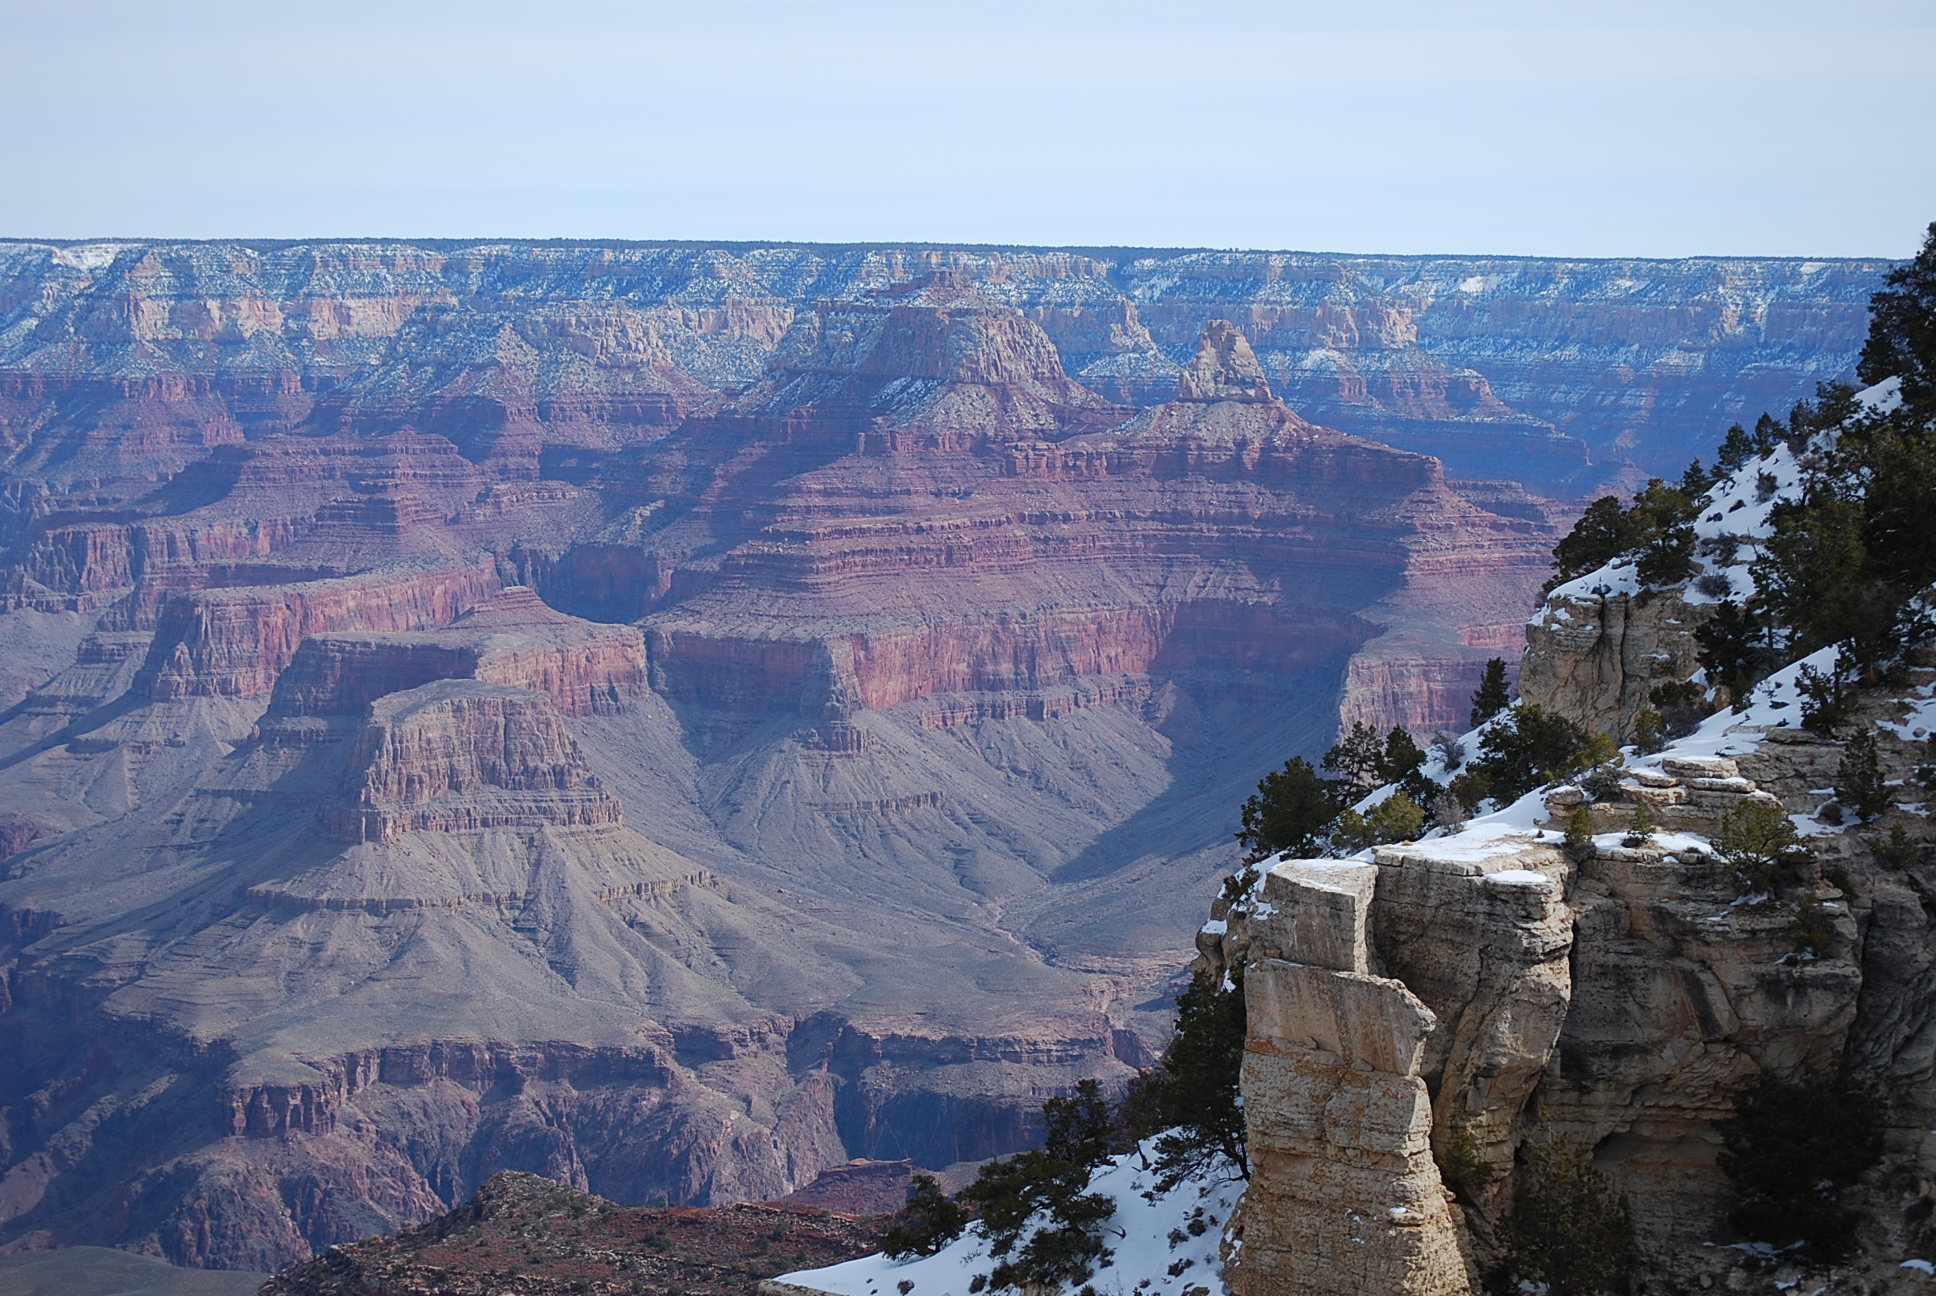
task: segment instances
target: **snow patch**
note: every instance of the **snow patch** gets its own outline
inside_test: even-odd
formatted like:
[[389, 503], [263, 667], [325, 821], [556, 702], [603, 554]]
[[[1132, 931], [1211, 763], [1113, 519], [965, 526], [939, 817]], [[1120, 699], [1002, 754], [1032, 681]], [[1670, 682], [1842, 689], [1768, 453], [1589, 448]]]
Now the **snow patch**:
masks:
[[[1226, 1296], [1218, 1250], [1223, 1228], [1242, 1193], [1242, 1181], [1232, 1178], [1185, 1183], [1151, 1201], [1144, 1196], [1154, 1190], [1156, 1171], [1144, 1168], [1145, 1157], [1154, 1156], [1153, 1139], [1137, 1151], [1109, 1160], [1092, 1176], [1087, 1190], [1111, 1197], [1116, 1210], [1102, 1225], [1101, 1237], [1112, 1256], [1098, 1267], [1088, 1282], [1099, 1292], [1141, 1292], [1145, 1296], [1180, 1296], [1189, 1287], [1207, 1287], [1214, 1296]], [[779, 1281], [836, 1296], [883, 1296], [909, 1282], [908, 1296], [966, 1296], [973, 1276], [989, 1272], [997, 1261], [988, 1254], [988, 1243], [978, 1224], [935, 1255], [896, 1261], [878, 1253], [833, 1266], [781, 1275]]]
[[103, 269], [112, 264], [118, 254], [130, 245], [122, 243], [90, 243], [56, 248], [52, 250], [52, 260], [57, 266], [91, 272]]

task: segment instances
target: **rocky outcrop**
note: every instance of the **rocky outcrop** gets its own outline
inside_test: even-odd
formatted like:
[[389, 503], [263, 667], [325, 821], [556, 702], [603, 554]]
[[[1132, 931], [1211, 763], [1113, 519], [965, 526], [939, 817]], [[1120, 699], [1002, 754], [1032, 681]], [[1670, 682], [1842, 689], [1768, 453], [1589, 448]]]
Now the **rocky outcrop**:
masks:
[[1421, 1072], [1426, 1038], [1437, 1024], [1431, 1011], [1400, 982], [1375, 975], [1366, 924], [1376, 882], [1373, 867], [1316, 863], [1273, 870], [1267, 891], [1292, 921], [1287, 931], [1262, 923], [1250, 933], [1264, 954], [1246, 967], [1247, 1038], [1242, 1076], [1251, 1177], [1241, 1215], [1241, 1259], [1226, 1266], [1226, 1280], [1234, 1293], [1334, 1293], [1342, 1290], [1465, 1293], [1473, 1290], [1450, 1202], [1432, 1158], [1430, 1097]]
[[[1547, 1143], [1590, 1162], [1630, 1211], [1647, 1290], [1746, 1289], [1762, 1279], [1743, 1269], [1728, 1216], [1737, 1194], [1722, 1165], [1722, 1127], [1755, 1081], [1832, 1076], [1890, 1094], [1883, 1162], [1849, 1198], [1860, 1210], [1860, 1248], [1838, 1278], [1893, 1292], [1908, 1283], [1895, 1262], [1932, 1241], [1918, 1199], [1932, 1073], [1919, 1043], [1931, 979], [1928, 917], [1905, 899], [1929, 885], [1925, 791], [1908, 775], [1925, 756], [1926, 694], [1936, 672], [1915, 666], [1897, 686], [1863, 694], [1849, 731], [1874, 733], [1885, 778], [1900, 778], [1900, 804], [1856, 829], [1825, 789], [1845, 779], [1841, 741], [1798, 728], [1782, 676], [1745, 719], [1720, 712], [1691, 744], [1546, 793], [1543, 828], [1476, 827], [1448, 838], [1378, 848], [1370, 861], [1276, 861], [1245, 894], [1219, 902], [1198, 946], [1212, 972], [1245, 967], [1250, 1020], [1243, 1089], [1253, 1147], [1250, 1197], [1230, 1236], [1232, 1290], [1476, 1291], [1419, 1260], [1420, 1236], [1365, 1228], [1400, 1187], [1417, 1198], [1442, 1180], [1458, 1191], [1449, 1234], [1483, 1268], [1511, 1243], [1501, 1229], [1530, 1146]], [[1747, 875], [1715, 844], [1730, 817], [1755, 806], [1791, 815], [1809, 831], [1814, 863], [1777, 888]], [[1431, 1110], [1407, 1123], [1399, 1102], [1339, 1104], [1335, 1085], [1392, 1084], [1413, 1077]], [[1596, 836], [1559, 847], [1583, 809]], [[1428, 1138], [1442, 1172], [1402, 1156]], [[1378, 1057], [1346, 1030], [1370, 1023]], [[1337, 1239], [1340, 1218], [1351, 1223], [1349, 1250]], [[1388, 1040], [1417, 1048], [1393, 1057]], [[1634, 832], [1642, 806], [1652, 827]]]
[[543, 693], [566, 715], [614, 714], [645, 693], [644, 640], [634, 628], [586, 622], [548, 609], [528, 587], [510, 587], [471, 608], [445, 630], [395, 633], [324, 633], [307, 635], [287, 668], [279, 675], [267, 719], [272, 725], [297, 717], [356, 716], [377, 699], [443, 679], [469, 679]]
[[1609, 733], [1622, 742], [1632, 741], [1636, 717], [1651, 705], [1649, 695], [1657, 686], [1689, 679], [1699, 668], [1699, 644], [1692, 633], [1711, 615], [1713, 604], [1689, 604], [1680, 590], [1672, 588], [1637, 594], [1629, 592], [1561, 592], [1546, 601], [1526, 627], [1526, 650], [1521, 661], [1519, 688], [1524, 700], [1556, 710], [1595, 731]]
[[[1578, 864], [1532, 835], [1482, 848], [1380, 847], [1375, 863], [1295, 861], [1270, 868], [1251, 907], [1225, 913], [1226, 930], [1203, 940], [1212, 963], [1245, 962], [1250, 1024], [1243, 1084], [1254, 1166], [1232, 1291], [1476, 1292], [1459, 1257], [1496, 1257], [1521, 1143], [1565, 1135], [1627, 1194], [1650, 1273], [1706, 1273], [1698, 1243], [1715, 1235], [1732, 1194], [1717, 1164], [1716, 1124], [1756, 1074], [1816, 1074], [1840, 1055], [1861, 998], [1857, 924], [1839, 894], [1821, 893], [1832, 942], [1796, 959], [1793, 907], [1767, 898], [1743, 906], [1731, 875], [1697, 846], [1621, 846], [1607, 836]], [[1430, 1156], [1461, 1165], [1460, 1204], [1452, 1207]]]
[[622, 818], [619, 803], [601, 789], [548, 700], [528, 691], [464, 680], [447, 680], [384, 696], [373, 704], [350, 750], [351, 773], [342, 801], [324, 805], [319, 818], [325, 830], [354, 841], [387, 841], [407, 832], [458, 832], [507, 827], [591, 827], [618, 824]]
[[1213, 320], [1206, 324], [1195, 358], [1178, 373], [1176, 401], [1233, 401], [1269, 402], [1274, 399], [1271, 389], [1247, 338], [1229, 320]]
[[250, 586], [232, 590], [202, 591], [172, 597], [163, 607], [138, 686], [147, 697], [158, 700], [197, 696], [261, 697], [268, 695], [308, 635], [345, 630], [412, 630], [448, 624], [502, 587], [494, 566], [484, 561], [443, 567], [404, 565], [385, 571], [284, 586]]

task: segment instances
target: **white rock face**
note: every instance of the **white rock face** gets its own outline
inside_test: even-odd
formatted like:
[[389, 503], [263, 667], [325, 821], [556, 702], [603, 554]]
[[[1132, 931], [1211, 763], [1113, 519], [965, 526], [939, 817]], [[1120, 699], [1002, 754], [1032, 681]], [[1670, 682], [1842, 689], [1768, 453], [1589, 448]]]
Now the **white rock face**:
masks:
[[1660, 684], [1687, 679], [1700, 667], [1692, 631], [1711, 614], [1712, 605], [1689, 605], [1677, 589], [1641, 595], [1611, 587], [1598, 594], [1588, 577], [1566, 588], [1583, 587], [1576, 593], [1554, 593], [1526, 628], [1527, 647], [1522, 659], [1519, 686], [1523, 700], [1557, 711], [1597, 731], [1606, 731], [1622, 742], [1632, 739], [1634, 719], [1649, 705], [1649, 692]]

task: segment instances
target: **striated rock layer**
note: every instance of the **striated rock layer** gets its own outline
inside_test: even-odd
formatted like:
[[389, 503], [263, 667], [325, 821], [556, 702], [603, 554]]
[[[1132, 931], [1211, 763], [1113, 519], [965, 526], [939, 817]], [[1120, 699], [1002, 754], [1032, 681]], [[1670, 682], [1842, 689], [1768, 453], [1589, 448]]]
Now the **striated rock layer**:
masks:
[[1671, 476], [1729, 420], [1751, 417], [1852, 368], [1883, 261], [1699, 258], [1677, 261], [1486, 257], [1376, 257], [1280, 252], [594, 243], [537, 246], [498, 242], [161, 243], [0, 243], [0, 446], [16, 471], [143, 477], [226, 444], [301, 427], [376, 433], [409, 426], [450, 436], [472, 457], [530, 477], [552, 462], [658, 437], [713, 394], [755, 383], [792, 321], [822, 301], [857, 302], [937, 273], [950, 276], [1038, 323], [1077, 381], [1119, 403], [1168, 400], [1207, 320], [1231, 320], [1251, 341], [1263, 378], [1316, 421], [1445, 458], [1457, 476], [1587, 484], [1628, 470]]
[[[1149, 1064], [1198, 894], [1228, 863], [1231, 807], [1288, 753], [1321, 751], [1343, 719], [1453, 726], [1484, 659], [1512, 644], [1565, 506], [1525, 492], [1490, 469], [1548, 463], [1547, 489], [1572, 489], [1589, 440], [1487, 394], [1489, 379], [1427, 355], [1415, 327], [1451, 289], [1422, 261], [1409, 289], [1366, 262], [1173, 258], [785, 249], [162, 245], [0, 247], [0, 645], [7, 705], [0, 722], [0, 1246], [109, 1242], [204, 1266], [267, 1268], [447, 1209], [499, 1168], [530, 1170], [630, 1201], [776, 1198], [859, 1156], [941, 1168], [1026, 1146], [1042, 1096]], [[1325, 427], [1283, 394], [1310, 391], [1295, 334], [1321, 325], [1329, 349], [1376, 332], [1378, 354], [1358, 430], [1483, 441], [1456, 479], [1425, 455]], [[1807, 366], [1835, 367], [1834, 307], [1865, 267], [1715, 263], [1730, 292], [1806, 299]], [[1394, 1092], [1494, 1055], [1482, 1038], [1445, 1052], [1426, 1031], [1420, 1062], [1390, 1070]], [[1429, 1187], [1410, 1133], [1388, 1148], [1429, 1220]], [[1664, 409], [1696, 390], [1665, 377], [1628, 385]], [[1475, 1121], [1513, 1102], [1510, 1076], [1471, 1100]], [[1692, 270], [1654, 269], [1670, 299]]]

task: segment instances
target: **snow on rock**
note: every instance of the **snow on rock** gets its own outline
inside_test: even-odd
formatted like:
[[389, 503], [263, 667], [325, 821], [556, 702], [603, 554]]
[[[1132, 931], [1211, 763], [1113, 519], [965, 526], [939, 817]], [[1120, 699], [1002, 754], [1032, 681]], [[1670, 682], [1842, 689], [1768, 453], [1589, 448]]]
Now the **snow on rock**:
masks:
[[[1189, 1288], [1207, 1288], [1213, 1296], [1226, 1296], [1218, 1248], [1223, 1229], [1242, 1194], [1243, 1182], [1233, 1177], [1186, 1183], [1149, 1201], [1145, 1194], [1154, 1193], [1156, 1172], [1145, 1167], [1145, 1157], [1153, 1155], [1153, 1139], [1140, 1150], [1107, 1161], [1092, 1177], [1088, 1191], [1109, 1195], [1116, 1210], [1102, 1225], [1102, 1238], [1110, 1254], [1087, 1282], [1099, 1293], [1138, 1292], [1146, 1296], [1182, 1296]], [[896, 1261], [878, 1253], [826, 1268], [784, 1274], [774, 1283], [835, 1296], [884, 1296], [905, 1291], [907, 1296], [968, 1296], [975, 1276], [986, 1274], [997, 1264], [978, 1225], [971, 1225], [965, 1234], [933, 1256]]]

